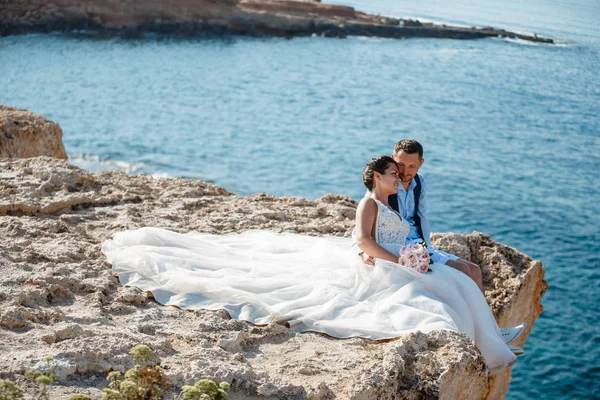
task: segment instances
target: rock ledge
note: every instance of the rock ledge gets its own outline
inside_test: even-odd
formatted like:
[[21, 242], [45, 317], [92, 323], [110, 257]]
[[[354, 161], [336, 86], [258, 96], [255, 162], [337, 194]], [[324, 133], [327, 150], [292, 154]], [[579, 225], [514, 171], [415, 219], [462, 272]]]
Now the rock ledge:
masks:
[[[349, 236], [352, 228], [356, 202], [342, 195], [329, 195], [317, 200], [259, 194], [243, 198], [201, 180], [179, 179], [155, 179], [145, 175], [129, 176], [121, 172], [88, 173], [61, 159], [43, 157], [0, 161], [0, 237], [0, 264], [2, 268], [0, 287], [0, 376], [20, 381], [19, 375], [50, 353], [62, 382], [52, 387], [52, 398], [74, 393], [86, 393], [100, 399], [104, 373], [129, 367], [128, 349], [139, 343], [151, 345], [179, 386], [205, 376], [232, 383], [232, 398], [343, 398], [364, 399], [387, 398], [500, 398], [506, 393], [510, 380], [510, 369], [491, 379], [478, 350], [466, 336], [451, 332], [414, 333], [395, 341], [381, 343], [359, 339], [338, 340], [317, 334], [300, 334], [276, 324], [262, 327], [228, 319], [227, 314], [204, 311], [189, 312], [157, 304], [137, 289], [120, 287], [100, 251], [100, 244], [117, 231], [153, 225], [182, 232], [190, 230], [223, 233], [257, 228], [317, 235]], [[527, 320], [530, 330], [541, 309], [540, 300], [546, 288], [542, 264], [515, 250], [492, 241], [486, 234], [474, 233], [469, 235], [435, 234], [436, 244], [482, 265], [488, 300], [502, 326]], [[518, 344], [526, 341], [528, 331]]]
[[62, 131], [59, 125], [51, 121], [40, 115], [32, 113], [28, 111], [6, 106], [0, 105], [0, 158], [23, 158], [39, 156], [48, 156], [65, 159], [67, 158], [64, 146], [62, 142]]

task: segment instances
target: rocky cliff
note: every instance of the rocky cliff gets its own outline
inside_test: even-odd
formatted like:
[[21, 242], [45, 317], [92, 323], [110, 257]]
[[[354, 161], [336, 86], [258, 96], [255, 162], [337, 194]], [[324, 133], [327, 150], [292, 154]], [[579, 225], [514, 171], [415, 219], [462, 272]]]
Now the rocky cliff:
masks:
[[[510, 369], [491, 377], [476, 347], [465, 335], [451, 332], [415, 333], [394, 341], [378, 342], [360, 339], [339, 340], [313, 333], [299, 334], [280, 325], [256, 326], [229, 319], [225, 312], [187, 311], [156, 304], [149, 293], [120, 286], [100, 250], [100, 244], [117, 231], [153, 225], [182, 232], [193, 231], [224, 233], [256, 228], [316, 235], [348, 236], [352, 229], [356, 202], [346, 196], [328, 194], [314, 201], [296, 197], [278, 197], [262, 194], [241, 197], [201, 180], [172, 178], [159, 180], [145, 175], [129, 176], [121, 172], [90, 173], [57, 158], [41, 157], [23, 159], [0, 159], [0, 378], [9, 378], [25, 386], [22, 374], [50, 353], [55, 357], [52, 363], [61, 379], [51, 390], [51, 398], [65, 398], [77, 392], [101, 399], [101, 388], [106, 386], [105, 373], [132, 366], [128, 352], [135, 343], [151, 345], [177, 386], [191, 383], [202, 376], [232, 383], [231, 398], [245, 398], [462, 399], [503, 398], [510, 382]], [[542, 309], [540, 300], [547, 287], [541, 263], [478, 232], [469, 235], [435, 234], [433, 240], [441, 247], [482, 265], [488, 302], [502, 327], [527, 320], [530, 329]], [[529, 330], [518, 344], [524, 345]]]
[[62, 131], [59, 125], [51, 121], [40, 115], [32, 113], [28, 111], [0, 105], [0, 158], [13, 158], [42, 156], [42, 155], [65, 159], [67, 158], [64, 146], [62, 140]]
[[0, 36], [33, 32], [50, 32], [80, 30], [101, 32], [105, 34], [140, 35], [150, 32], [183, 35], [214, 35], [233, 34], [257, 36], [267, 35], [289, 37], [295, 36], [316, 35], [343, 37], [350, 35], [386, 37], [392, 38], [427, 37], [466, 39], [503, 36], [551, 44], [554, 40], [534, 35], [525, 35], [491, 27], [479, 28], [470, 28], [424, 23], [361, 13], [350, 7], [328, 4], [312, 1], [273, 0], [149, 0], [142, 2], [111, 0], [2, 0], [0, 4]]

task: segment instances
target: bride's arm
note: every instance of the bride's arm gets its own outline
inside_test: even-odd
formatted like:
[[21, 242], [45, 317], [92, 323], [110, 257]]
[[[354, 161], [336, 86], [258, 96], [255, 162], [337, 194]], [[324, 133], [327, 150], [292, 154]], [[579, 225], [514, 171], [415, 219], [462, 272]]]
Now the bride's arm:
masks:
[[371, 234], [374, 230], [378, 210], [377, 205], [373, 199], [365, 197], [360, 202], [357, 209], [356, 220], [356, 243], [365, 253], [375, 258], [378, 258], [393, 262], [398, 262], [398, 256], [391, 253], [382, 247], [372, 238]]

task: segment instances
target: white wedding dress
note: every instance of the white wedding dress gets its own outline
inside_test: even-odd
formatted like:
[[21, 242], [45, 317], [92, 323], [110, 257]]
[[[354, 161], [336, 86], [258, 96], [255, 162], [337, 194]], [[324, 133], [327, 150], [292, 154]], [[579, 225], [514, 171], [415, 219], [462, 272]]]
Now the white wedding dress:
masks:
[[[375, 267], [365, 265], [351, 248], [350, 239], [334, 237], [316, 237], [293, 234], [279, 234], [268, 231], [248, 231], [238, 234], [219, 235], [196, 233], [181, 234], [158, 228], [142, 228], [116, 234], [102, 245], [102, 250], [123, 285], [135, 286], [145, 291], [150, 291], [159, 303], [187, 309], [227, 310], [232, 317], [258, 324], [267, 324], [274, 318], [288, 321], [295, 330], [322, 332], [337, 338], [360, 337], [375, 339], [393, 338], [414, 331], [451, 330], [465, 332], [476, 344], [492, 370], [514, 363], [515, 357], [502, 340], [499, 329], [484, 297], [476, 285], [468, 276], [445, 265], [432, 264], [432, 272], [421, 274], [384, 260], [377, 259]], [[376, 241], [391, 253], [398, 254], [409, 231], [409, 225], [383, 204], [379, 203], [376, 229]]]

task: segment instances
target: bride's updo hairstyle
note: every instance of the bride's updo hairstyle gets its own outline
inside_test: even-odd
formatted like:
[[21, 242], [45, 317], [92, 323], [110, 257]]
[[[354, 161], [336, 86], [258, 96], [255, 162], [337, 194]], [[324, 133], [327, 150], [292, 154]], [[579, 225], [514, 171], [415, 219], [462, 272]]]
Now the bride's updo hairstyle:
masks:
[[395, 161], [392, 157], [388, 156], [381, 156], [372, 159], [366, 164], [363, 170], [362, 176], [363, 182], [369, 191], [372, 191], [374, 186], [374, 172], [377, 172], [381, 174], [385, 174], [385, 172], [389, 165], [392, 164], [396, 165]]

